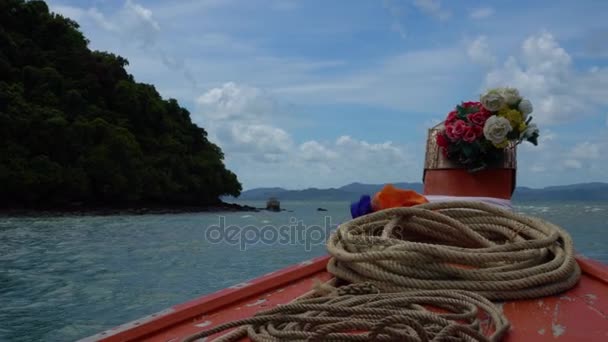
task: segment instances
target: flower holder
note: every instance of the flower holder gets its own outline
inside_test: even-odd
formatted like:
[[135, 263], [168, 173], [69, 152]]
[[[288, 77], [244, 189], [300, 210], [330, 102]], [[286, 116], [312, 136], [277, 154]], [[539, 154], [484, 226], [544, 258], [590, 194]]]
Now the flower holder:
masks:
[[436, 136], [444, 127], [437, 126], [429, 130], [426, 149], [425, 166], [423, 177], [425, 195], [467, 196], [478, 197], [488, 197], [510, 199], [516, 186], [516, 147], [504, 148], [501, 159], [478, 170], [471, 170], [453, 161], [447, 159], [441, 152], [436, 140]]

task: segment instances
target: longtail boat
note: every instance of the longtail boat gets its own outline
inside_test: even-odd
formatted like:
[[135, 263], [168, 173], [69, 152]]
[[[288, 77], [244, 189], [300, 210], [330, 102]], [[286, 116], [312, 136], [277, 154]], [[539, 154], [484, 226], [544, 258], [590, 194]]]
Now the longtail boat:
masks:
[[[192, 300], [86, 338], [80, 341], [100, 341], [107, 342], [130, 341], [177, 342], [201, 330], [208, 329], [226, 322], [250, 317], [257, 313], [289, 302], [309, 292], [316, 281], [331, 281], [333, 276], [325, 270], [330, 256], [325, 256], [303, 262]], [[608, 266], [580, 255], [576, 259], [582, 271], [582, 277], [576, 286], [558, 295], [527, 300], [517, 300], [498, 303], [510, 323], [510, 329], [503, 341], [608, 341]], [[446, 163], [439, 153], [431, 130], [429, 135], [424, 177], [424, 194], [430, 197], [454, 197], [485, 198], [508, 203], [515, 187], [516, 167], [514, 150], [507, 154], [501, 167], [482, 170], [473, 174], [462, 169]], [[219, 334], [208, 339], [213, 340]]]

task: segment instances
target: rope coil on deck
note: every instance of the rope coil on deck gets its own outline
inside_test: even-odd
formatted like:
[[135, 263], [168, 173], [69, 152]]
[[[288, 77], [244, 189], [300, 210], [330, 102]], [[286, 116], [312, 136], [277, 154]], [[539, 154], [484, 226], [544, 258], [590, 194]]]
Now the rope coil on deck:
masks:
[[352, 283], [369, 282], [385, 292], [440, 289], [467, 290], [476, 292], [491, 300], [510, 300], [542, 297], [562, 292], [574, 286], [580, 278], [581, 271], [575, 260], [573, 242], [569, 234], [559, 227], [548, 222], [476, 202], [451, 202], [447, 203], [432, 203], [411, 207], [392, 208], [366, 215], [340, 225], [327, 244], [328, 250], [332, 257], [328, 265], [328, 272]]
[[[308, 296], [260, 313], [251, 318], [227, 323], [188, 337], [183, 341], [192, 341], [233, 328], [239, 327], [215, 341], [233, 341], [247, 336], [254, 341], [281, 341], [288, 340], [311, 341], [329, 340], [342, 341], [498, 341], [510, 327], [504, 315], [490, 300], [505, 300], [535, 298], [557, 294], [575, 286], [582, 272], [575, 260], [572, 239], [563, 229], [546, 221], [510, 212], [487, 204], [475, 202], [446, 202], [383, 210], [354, 219], [339, 226], [329, 239], [327, 249], [332, 256], [327, 267], [329, 272], [351, 284], [339, 288], [317, 287], [314, 297]], [[480, 323], [480, 311], [485, 313], [490, 325]]]
[[[234, 341], [247, 336], [253, 341], [265, 342], [276, 341], [442, 341], [450, 340], [475, 341], [496, 341], [509, 329], [509, 324], [499, 310], [492, 303], [482, 296], [466, 291], [440, 291], [415, 291], [385, 294], [374, 293], [353, 295], [349, 294], [328, 295], [300, 300], [262, 312], [251, 318], [227, 323], [189, 337], [183, 342], [189, 342], [218, 333], [231, 328], [245, 326], [219, 338], [214, 341]], [[480, 309], [491, 323], [491, 329], [487, 329], [487, 325], [480, 322]], [[439, 311], [429, 311], [429, 307]]]

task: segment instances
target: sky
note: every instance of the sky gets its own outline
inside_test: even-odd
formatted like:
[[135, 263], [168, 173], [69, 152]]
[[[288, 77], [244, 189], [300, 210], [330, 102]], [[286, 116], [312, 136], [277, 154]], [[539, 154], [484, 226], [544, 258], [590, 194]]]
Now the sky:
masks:
[[175, 98], [190, 111], [193, 121], [207, 130], [210, 139], [224, 150], [226, 165], [237, 174], [244, 188], [279, 186], [294, 189], [309, 187], [336, 187], [351, 183], [421, 182], [427, 129], [440, 122], [460, 101], [477, 100], [483, 91], [494, 86], [514, 86], [535, 105], [532, 115], [542, 131], [538, 146], [522, 144], [518, 149], [518, 185], [535, 187], [608, 180], [608, 78], [608, 0], [566, 1], [339, 0], [182, 0], [178, 1], [116, 0], [49, 0], [49, 9], [78, 21], [92, 49], [112, 52], [129, 59], [128, 70], [139, 82], [152, 83], [164, 98]]

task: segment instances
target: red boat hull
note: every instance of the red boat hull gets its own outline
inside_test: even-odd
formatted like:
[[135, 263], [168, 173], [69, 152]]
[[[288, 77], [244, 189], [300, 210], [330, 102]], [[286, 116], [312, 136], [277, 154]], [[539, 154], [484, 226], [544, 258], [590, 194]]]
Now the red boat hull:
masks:
[[[173, 307], [158, 313], [95, 335], [80, 341], [102, 341], [107, 342], [130, 341], [176, 342], [198, 331], [207, 329], [229, 321], [249, 317], [259, 311], [271, 308], [277, 305], [287, 303], [310, 291], [315, 280], [327, 281], [332, 277], [325, 269], [329, 256], [307, 261], [261, 277]], [[531, 300], [515, 301], [500, 304], [513, 327], [504, 341], [548, 341], [558, 339], [564, 341], [608, 341], [608, 266], [581, 257], [577, 259], [583, 271], [583, 276], [577, 286], [562, 295]]]

